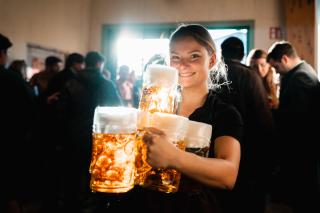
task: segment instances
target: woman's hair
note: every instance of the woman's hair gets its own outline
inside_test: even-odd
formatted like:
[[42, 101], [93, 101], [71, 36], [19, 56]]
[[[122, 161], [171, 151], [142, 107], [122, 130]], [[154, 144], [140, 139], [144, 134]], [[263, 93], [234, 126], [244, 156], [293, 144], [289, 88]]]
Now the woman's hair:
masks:
[[264, 50], [260, 49], [253, 49], [249, 52], [246, 63], [249, 66], [251, 66], [252, 61], [256, 60], [260, 58], [267, 58], [267, 54]]
[[[274, 82], [274, 72], [275, 74], [274, 68], [270, 66], [268, 71], [265, 77], [262, 78], [262, 81], [265, 88], [268, 94], [268, 98], [269, 106], [272, 108], [277, 108], [279, 103], [279, 101], [277, 97], [277, 86]], [[248, 55], [247, 60], [247, 65], [253, 68], [254, 70], [254, 68], [253, 64], [255, 60], [262, 58], [267, 58], [267, 54], [264, 50], [258, 49], [252, 49]], [[259, 75], [260, 77], [259, 71], [260, 70], [256, 70]]]
[[[207, 51], [210, 56], [214, 54], [215, 56], [216, 54], [216, 46], [210, 34], [206, 28], [201, 25], [197, 24], [191, 24], [187, 25], [182, 25], [177, 28], [172, 34], [170, 38], [170, 44], [169, 42], [170, 49], [173, 44], [174, 43], [179, 40], [187, 37], [191, 37], [195, 39], [199, 44], [206, 48]], [[222, 85], [227, 83], [227, 77], [226, 66], [222, 60], [215, 64], [214, 69], [210, 70], [210, 74], [208, 78], [208, 85], [210, 89], [214, 89], [218, 88]]]

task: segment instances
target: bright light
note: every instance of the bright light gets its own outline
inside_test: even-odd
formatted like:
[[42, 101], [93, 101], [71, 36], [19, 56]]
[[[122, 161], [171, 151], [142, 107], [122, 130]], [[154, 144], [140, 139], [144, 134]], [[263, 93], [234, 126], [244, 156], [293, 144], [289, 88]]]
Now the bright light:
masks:
[[[119, 67], [122, 65], [129, 65], [130, 69], [135, 71], [136, 77], [141, 76], [145, 65], [151, 57], [156, 54], [160, 54], [166, 57], [168, 63], [169, 53], [169, 39], [138, 39], [139, 35], [130, 34], [130, 31], [123, 31], [119, 37], [117, 41], [117, 66]], [[245, 51], [245, 56], [247, 53], [247, 37], [248, 29], [213, 29], [208, 31], [209, 32], [216, 44], [217, 52], [217, 57], [220, 58], [221, 56], [221, 50], [220, 46], [224, 39], [230, 36], [235, 36], [241, 39], [244, 43]], [[246, 61], [244, 56], [243, 63]]]
[[214, 41], [216, 45], [217, 54], [217, 58], [220, 58], [221, 56], [221, 45], [224, 40], [229, 37], [232, 36], [238, 37], [243, 42], [244, 46], [244, 52], [245, 56], [242, 61], [242, 63], [245, 63], [246, 56], [248, 52], [247, 47], [247, 36], [248, 30], [246, 29], [212, 29], [214, 30], [209, 30], [209, 32]]
[[118, 67], [122, 65], [128, 65], [131, 69], [135, 71], [137, 77], [142, 74], [144, 66], [152, 56], [156, 54], [160, 54], [168, 57], [169, 49], [169, 39], [142, 39], [124, 38], [120, 38], [117, 42], [117, 51]]

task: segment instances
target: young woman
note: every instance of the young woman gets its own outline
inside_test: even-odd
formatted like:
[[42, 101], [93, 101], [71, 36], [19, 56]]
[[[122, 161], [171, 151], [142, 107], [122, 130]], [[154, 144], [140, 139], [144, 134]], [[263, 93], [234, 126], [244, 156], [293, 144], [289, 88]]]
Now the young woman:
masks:
[[221, 82], [221, 78], [226, 76], [224, 66], [217, 64], [215, 44], [208, 31], [200, 25], [193, 24], [180, 26], [172, 35], [170, 41], [170, 62], [171, 66], [177, 68], [179, 72], [179, 82], [182, 88], [182, 100], [179, 115], [187, 117], [191, 120], [207, 123], [213, 125], [213, 133], [210, 147], [209, 158], [201, 157], [189, 152], [182, 151], [169, 142], [165, 133], [155, 128], [147, 128], [148, 133], [145, 137], [144, 140], [148, 147], [148, 161], [153, 167], [162, 168], [173, 168], [179, 171], [183, 174], [179, 188], [179, 192], [171, 195], [159, 195], [154, 200], [154, 196], [150, 196], [150, 212], [218, 212], [218, 206], [215, 200], [214, 189], [225, 189], [230, 190], [234, 187], [237, 177], [240, 160], [240, 140], [242, 132], [242, 122], [241, 117], [237, 110], [232, 106], [224, 103], [216, 96], [215, 92], [212, 88], [219, 86], [216, 82]]
[[279, 104], [279, 101], [277, 93], [278, 93], [279, 86], [276, 82], [275, 77], [276, 73], [274, 69], [267, 61], [267, 53], [264, 51], [260, 49], [254, 49], [250, 51], [250, 52], [247, 59], [247, 65], [254, 69], [261, 77], [263, 81], [264, 86], [268, 94], [268, 102], [270, 109], [277, 109]]

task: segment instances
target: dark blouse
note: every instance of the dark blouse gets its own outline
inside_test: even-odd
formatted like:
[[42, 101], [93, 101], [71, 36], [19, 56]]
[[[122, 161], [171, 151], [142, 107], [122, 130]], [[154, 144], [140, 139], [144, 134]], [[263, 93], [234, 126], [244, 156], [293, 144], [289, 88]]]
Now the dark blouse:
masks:
[[240, 142], [242, 132], [242, 128], [243, 124], [241, 116], [237, 110], [231, 105], [224, 103], [211, 89], [208, 94], [207, 98], [203, 106], [195, 110], [189, 117], [190, 120], [206, 123], [212, 125], [213, 129], [211, 139], [212, 142], [210, 148], [210, 156], [213, 157], [213, 147], [214, 143], [213, 142], [217, 137], [222, 136], [231, 136], [235, 138]]

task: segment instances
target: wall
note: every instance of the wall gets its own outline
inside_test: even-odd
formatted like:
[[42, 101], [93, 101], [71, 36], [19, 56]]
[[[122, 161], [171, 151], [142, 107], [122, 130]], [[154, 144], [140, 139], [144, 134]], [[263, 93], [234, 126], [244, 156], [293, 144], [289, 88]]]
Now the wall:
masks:
[[315, 65], [316, 63], [315, 70], [316, 68], [318, 75], [319, 80], [320, 78], [320, 46], [320, 0], [316, 0], [315, 4], [316, 10], [316, 40], [316, 46], [315, 44], [316, 50], [316, 58]]
[[32, 43], [37, 44], [45, 47], [52, 48], [67, 52], [72, 52], [76, 51], [84, 54], [88, 49], [91, 0], [0, 0], [0, 32], [10, 38], [14, 44], [10, 51], [9, 55], [11, 59], [26, 59], [26, 43]]
[[314, 67], [316, 67], [315, 60], [316, 59], [315, 32], [316, 27], [315, 26], [315, 0], [283, 0], [285, 7], [285, 15], [286, 39], [291, 42], [296, 49], [300, 57], [305, 60], [309, 63]]
[[107, 0], [92, 0], [92, 15], [91, 20], [90, 49], [101, 49], [101, 30], [103, 24], [136, 23], [170, 23], [205, 22], [228, 21], [255, 20], [254, 39], [254, 47], [267, 50], [275, 40], [269, 38], [269, 27], [279, 27], [282, 25], [281, 4], [280, 0], [270, 0], [266, 1], [256, 0], [203, 0], [199, 1], [191, 0], [119, 0], [115, 1]]

